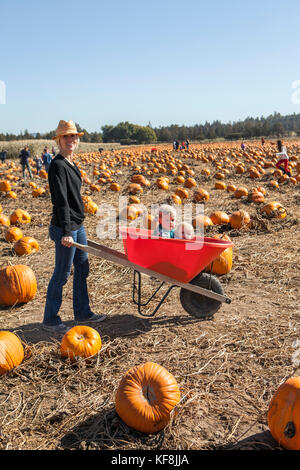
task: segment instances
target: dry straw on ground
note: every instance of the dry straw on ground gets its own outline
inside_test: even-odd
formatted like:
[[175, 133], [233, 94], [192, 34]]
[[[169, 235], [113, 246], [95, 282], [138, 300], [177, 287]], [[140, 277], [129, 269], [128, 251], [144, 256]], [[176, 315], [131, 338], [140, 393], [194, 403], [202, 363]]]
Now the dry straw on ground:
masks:
[[[39, 199], [27, 198], [18, 202], [32, 214], [32, 223], [23, 230], [40, 241], [40, 252], [18, 259], [0, 236], [1, 264], [22, 262], [31, 266], [37, 276], [39, 288], [36, 298], [28, 304], [0, 310], [0, 328], [14, 331], [25, 343], [27, 356], [22, 365], [2, 378], [0, 382], [0, 449], [11, 449], [253, 449], [269, 450], [278, 448], [267, 428], [266, 415], [271, 396], [284, 379], [297, 372], [296, 347], [299, 336], [299, 294], [300, 278], [298, 264], [300, 242], [299, 223], [299, 188], [284, 185], [278, 192], [268, 192], [268, 200], [279, 200], [289, 211], [285, 220], [271, 220], [261, 217], [257, 206], [246, 201], [236, 201], [226, 192], [213, 190], [214, 180], [199, 177], [200, 163], [195, 165], [197, 182], [210, 190], [211, 198], [205, 206], [205, 213], [220, 209], [230, 212], [241, 206], [251, 213], [254, 223], [251, 229], [236, 231], [223, 227], [235, 243], [233, 269], [228, 275], [220, 278], [225, 291], [232, 299], [231, 305], [223, 305], [211, 321], [199, 321], [188, 315], [181, 307], [177, 290], [173, 291], [157, 314], [151, 318], [140, 317], [131, 299], [132, 271], [91, 256], [88, 282], [91, 304], [95, 312], [108, 314], [107, 320], [96, 327], [101, 335], [103, 346], [99, 355], [88, 364], [80, 360], [74, 366], [59, 356], [59, 337], [53, 337], [41, 329], [46, 290], [53, 267], [54, 248], [47, 236], [50, 213], [49, 195]], [[114, 409], [114, 394], [123, 374], [131, 367], [149, 360], [161, 364], [174, 375], [181, 389], [182, 400], [176, 408], [169, 426], [157, 435], [143, 435], [128, 428], [119, 418]], [[72, 275], [64, 290], [62, 318], [68, 325], [72, 325]], [[166, 195], [153, 186], [141, 197], [145, 205], [164, 200]], [[91, 193], [96, 202], [109, 201], [117, 207], [118, 195], [103, 187], [100, 193]], [[89, 238], [96, 240], [96, 216], [87, 216], [85, 224]], [[17, 203], [0, 196], [4, 212], [10, 214]], [[133, 169], [123, 169], [118, 181], [124, 186]], [[107, 240], [102, 242], [123, 252], [121, 240]], [[145, 297], [152, 291], [156, 281], [145, 278]], [[254, 184], [245, 176], [229, 178], [231, 182], [242, 181], [250, 188]], [[206, 234], [215, 233], [220, 228], [212, 227]]]

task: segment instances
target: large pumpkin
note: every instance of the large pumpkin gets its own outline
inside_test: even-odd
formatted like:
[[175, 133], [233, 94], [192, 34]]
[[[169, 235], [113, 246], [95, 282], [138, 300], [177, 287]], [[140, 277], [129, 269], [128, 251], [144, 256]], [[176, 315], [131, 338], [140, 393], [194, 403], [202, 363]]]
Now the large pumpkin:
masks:
[[287, 450], [300, 450], [300, 423], [299, 419], [300, 413], [300, 377], [291, 377], [281, 384], [273, 396], [269, 406], [267, 417], [269, 429], [274, 439]]
[[98, 332], [94, 329], [90, 327], [82, 325], [77, 325], [69, 330], [62, 339], [60, 349], [62, 357], [67, 357], [74, 361], [78, 357], [88, 358], [98, 353], [101, 349], [102, 345], [101, 338]]
[[116, 392], [115, 405], [116, 411], [122, 420], [130, 427], [144, 433], [154, 433], [164, 428], [168, 423], [170, 419], [170, 413], [180, 400], [180, 393], [178, 385], [174, 376], [167, 371], [164, 367], [152, 362], [147, 363], [131, 368], [123, 377]]
[[21, 342], [17, 336], [13, 333], [8, 331], [0, 331], [0, 376], [3, 375], [21, 364], [24, 358], [24, 350]]
[[31, 268], [25, 265], [17, 265], [13, 266], [8, 266], [0, 270], [0, 306], [9, 306], [20, 303], [26, 303], [34, 298], [37, 290], [37, 283], [35, 275]]

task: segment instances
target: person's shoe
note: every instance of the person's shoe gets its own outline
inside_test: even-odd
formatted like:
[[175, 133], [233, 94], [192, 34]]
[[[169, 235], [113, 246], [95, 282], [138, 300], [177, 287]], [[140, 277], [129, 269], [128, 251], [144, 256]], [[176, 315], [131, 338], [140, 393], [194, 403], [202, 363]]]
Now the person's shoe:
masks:
[[85, 319], [81, 320], [77, 320], [77, 323], [96, 322], [100, 322], [104, 321], [107, 317], [107, 316], [103, 314], [101, 315], [95, 314], [91, 314], [93, 315]]
[[42, 324], [43, 329], [50, 331], [55, 333], [64, 334], [71, 328], [69, 326], [68, 328], [65, 324], [61, 323], [57, 325], [50, 325]]

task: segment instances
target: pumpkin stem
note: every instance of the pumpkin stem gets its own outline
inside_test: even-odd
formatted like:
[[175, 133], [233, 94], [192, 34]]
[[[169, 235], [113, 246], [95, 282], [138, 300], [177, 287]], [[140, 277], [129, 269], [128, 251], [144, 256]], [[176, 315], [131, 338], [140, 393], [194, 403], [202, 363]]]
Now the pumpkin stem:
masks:
[[296, 429], [295, 425], [293, 421], [289, 421], [286, 426], [284, 431], [284, 435], [288, 438], [292, 438], [294, 437], [296, 433]]

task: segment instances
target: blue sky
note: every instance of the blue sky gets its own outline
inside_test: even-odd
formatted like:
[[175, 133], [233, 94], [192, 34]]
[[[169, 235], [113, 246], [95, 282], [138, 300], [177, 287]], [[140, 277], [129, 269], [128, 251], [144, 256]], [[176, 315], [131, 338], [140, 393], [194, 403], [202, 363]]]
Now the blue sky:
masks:
[[55, 129], [60, 119], [73, 119], [89, 131], [100, 131], [101, 126], [126, 121], [142, 125], [160, 126], [174, 124], [192, 125], [218, 119], [224, 122], [241, 120], [249, 116], [268, 116], [275, 111], [283, 114], [300, 113], [300, 104], [292, 104], [292, 83], [300, 78], [300, 0], [253, 0], [249, 2], [242, 0], [164, 0], [147, 2], [142, 0], [97, 0], [73, 1], [0, 0], [0, 80], [6, 84], [6, 104], [0, 104], [0, 132], [19, 132], [27, 129], [31, 132], [44, 132]]

